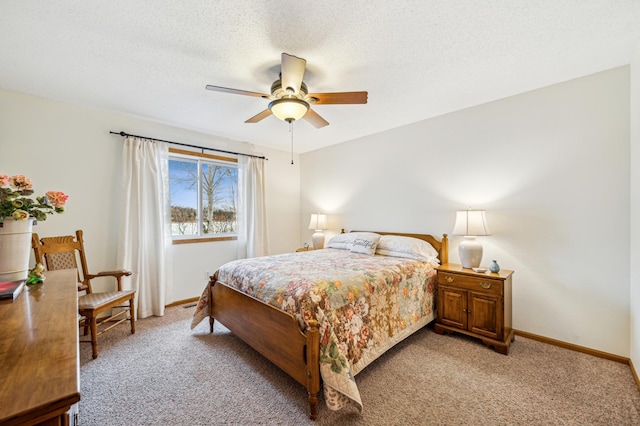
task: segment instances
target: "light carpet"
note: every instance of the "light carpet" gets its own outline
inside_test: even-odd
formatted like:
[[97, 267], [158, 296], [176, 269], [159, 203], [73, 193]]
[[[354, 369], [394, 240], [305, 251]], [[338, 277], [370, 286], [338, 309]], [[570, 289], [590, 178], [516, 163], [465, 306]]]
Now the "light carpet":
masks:
[[90, 344], [81, 344], [81, 381], [80, 422], [83, 426], [100, 425], [376, 425], [640, 425], [640, 394], [627, 365], [520, 337], [513, 343], [508, 356], [495, 353], [477, 340], [461, 336], [439, 336], [427, 327], [402, 342], [355, 377], [365, 406], [361, 414], [349, 409], [335, 412], [328, 409], [320, 395], [318, 421], [308, 419], [309, 406], [304, 388], [217, 323], [214, 334], [209, 333], [207, 320], [191, 331], [189, 325], [195, 308], [172, 307], [167, 309], [164, 317], [154, 317], [136, 321], [137, 334], [131, 335], [127, 326], [119, 326], [100, 337], [98, 359], [92, 360]]

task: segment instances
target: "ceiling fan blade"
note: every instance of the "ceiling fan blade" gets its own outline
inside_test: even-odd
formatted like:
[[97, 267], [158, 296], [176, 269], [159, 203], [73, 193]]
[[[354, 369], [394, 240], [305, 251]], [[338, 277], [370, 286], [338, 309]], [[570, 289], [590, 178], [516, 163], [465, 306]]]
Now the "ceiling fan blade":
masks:
[[273, 115], [272, 114], [271, 110], [267, 109], [263, 111], [245, 121], [245, 123], [256, 123], [271, 115]]
[[233, 94], [238, 94], [242, 95], [258, 97], [269, 98], [269, 95], [264, 94], [255, 92], [247, 91], [242, 90], [210, 85], [206, 85], [206, 89], [208, 90], [221, 92]]
[[281, 66], [281, 85], [284, 91], [291, 88], [295, 94], [298, 94], [304, 76], [306, 65], [306, 60], [295, 56], [282, 53]]
[[[359, 91], [357, 92], [346, 92], [324, 93], [320, 93], [308, 94], [307, 99], [313, 104], [366, 104], [368, 99], [368, 92], [364, 91]], [[314, 103], [311, 98], [317, 99]]]
[[317, 128], [321, 128], [325, 126], [329, 125], [329, 122], [327, 121], [318, 114], [313, 110], [309, 109], [305, 115], [303, 117], [305, 120], [309, 122]]

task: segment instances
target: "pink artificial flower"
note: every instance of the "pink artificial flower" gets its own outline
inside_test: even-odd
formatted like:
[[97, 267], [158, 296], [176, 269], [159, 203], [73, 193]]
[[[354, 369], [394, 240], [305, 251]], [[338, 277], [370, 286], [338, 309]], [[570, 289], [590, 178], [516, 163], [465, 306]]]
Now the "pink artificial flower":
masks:
[[68, 198], [68, 196], [62, 192], [58, 191], [48, 191], [45, 195], [47, 199], [53, 206], [58, 207], [62, 207], [66, 202]]
[[12, 186], [18, 190], [32, 189], [32, 184], [31, 180], [23, 175], [16, 175], [11, 177], [12, 182]]
[[0, 176], [0, 186], [5, 187], [3, 186], [7, 186], [10, 184], [11, 180], [9, 177], [9, 176], [3, 174], [1, 175]]

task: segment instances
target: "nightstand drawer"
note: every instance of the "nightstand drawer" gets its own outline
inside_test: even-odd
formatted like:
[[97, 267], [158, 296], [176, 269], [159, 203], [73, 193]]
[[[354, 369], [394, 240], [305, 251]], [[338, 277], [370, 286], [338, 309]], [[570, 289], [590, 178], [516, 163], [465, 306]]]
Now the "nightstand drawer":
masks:
[[503, 295], [503, 281], [499, 280], [481, 277], [474, 277], [443, 272], [438, 272], [438, 284], [440, 285], [453, 286], [457, 288], [465, 289], [475, 291], [480, 291], [486, 293], [490, 293], [499, 295]]

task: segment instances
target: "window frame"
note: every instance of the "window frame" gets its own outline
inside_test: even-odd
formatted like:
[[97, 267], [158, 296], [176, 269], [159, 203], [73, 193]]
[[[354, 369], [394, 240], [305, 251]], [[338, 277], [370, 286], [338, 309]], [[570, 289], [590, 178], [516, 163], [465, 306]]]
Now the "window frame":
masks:
[[[198, 152], [174, 148], [169, 148], [169, 159], [176, 158], [183, 158], [187, 160], [194, 160], [198, 161], [198, 174], [200, 175], [201, 171], [200, 166], [200, 159], [204, 159], [231, 163], [235, 163], [237, 168], [238, 159], [236, 158]], [[201, 236], [203, 235], [187, 236], [177, 236], [171, 235], [173, 245], [220, 241], [233, 241], [238, 239], [237, 235]], [[201, 225], [201, 218], [200, 218], [202, 207], [202, 183], [199, 178], [198, 185], [198, 226], [199, 232]]]

